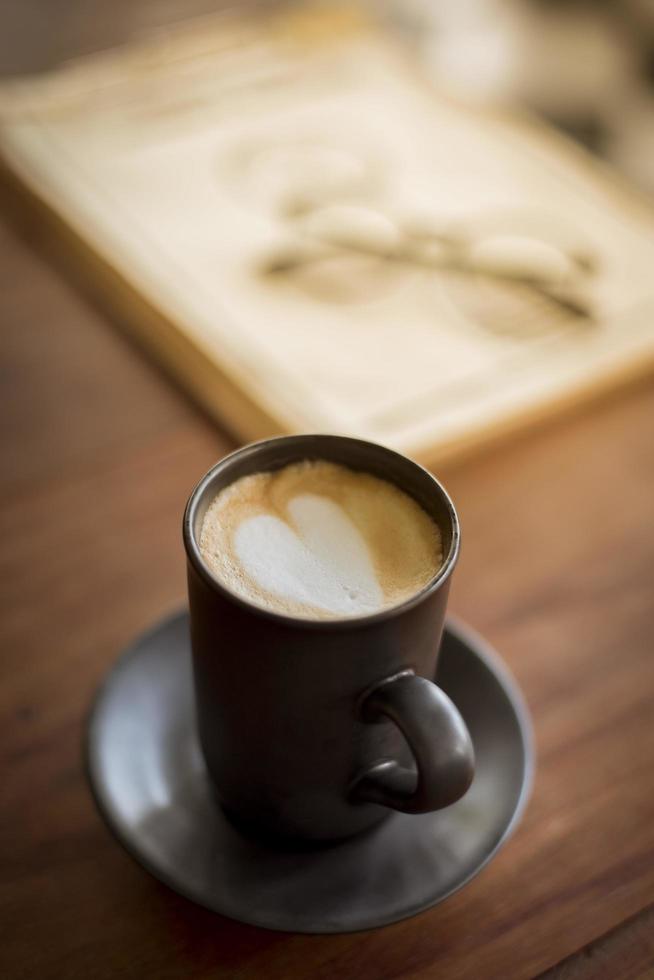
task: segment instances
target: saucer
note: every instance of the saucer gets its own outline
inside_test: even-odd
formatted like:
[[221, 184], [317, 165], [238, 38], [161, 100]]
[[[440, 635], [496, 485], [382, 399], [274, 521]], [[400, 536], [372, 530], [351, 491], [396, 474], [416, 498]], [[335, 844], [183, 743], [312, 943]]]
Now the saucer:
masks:
[[528, 797], [534, 765], [530, 721], [522, 697], [497, 655], [469, 629], [449, 620], [440, 653], [437, 681], [458, 707], [471, 733], [476, 755], [476, 773], [471, 788], [461, 800], [442, 811], [417, 815], [395, 813], [367, 833], [329, 846], [299, 851], [279, 851], [239, 832], [225, 817], [213, 796], [195, 734], [188, 615], [185, 611], [169, 618], [138, 639], [110, 671], [94, 703], [88, 727], [87, 760], [90, 783], [100, 811], [120, 842], [150, 873], [187, 898], [233, 919], [270, 929], [309, 933], [335, 933], [367, 929], [388, 924], [427, 909], [463, 886], [489, 862], [517, 825]]

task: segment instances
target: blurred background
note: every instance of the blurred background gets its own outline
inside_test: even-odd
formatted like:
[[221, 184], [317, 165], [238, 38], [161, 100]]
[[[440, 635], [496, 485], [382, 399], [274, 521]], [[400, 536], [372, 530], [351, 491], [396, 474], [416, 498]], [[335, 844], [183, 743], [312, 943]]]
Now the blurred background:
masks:
[[[592, 3], [579, 0], [432, 0], [226, 4], [208, 0], [118, 0], [109, 6], [76, 0], [29, 0], [1, 6], [0, 61], [0, 153], [15, 181], [82, 242], [70, 264], [79, 284], [97, 289], [102, 309], [124, 319], [140, 342], [233, 434], [243, 442], [281, 431], [345, 431], [392, 445], [426, 462], [442, 461], [546, 413], [640, 373], [653, 356], [650, 271], [654, 256], [654, 4], [637, 0]], [[549, 133], [564, 132], [609, 165], [605, 171]], [[545, 121], [544, 128], [523, 125], [530, 116]], [[67, 253], [69, 235], [54, 252]]]
[[[578, 139], [591, 150], [610, 161], [634, 183], [654, 194], [654, 3], [647, 0], [405, 0], [371, 0], [366, 6], [414, 47], [437, 86], [461, 99], [479, 104], [527, 107]], [[252, 4], [230, 4], [212, 0], [118, 0], [106, 5], [85, 0], [2, 0], [0, 7], [0, 75], [9, 76], [50, 70], [69, 58], [118, 45], [181, 20], [210, 14], [220, 10], [252, 9]]]
[[405, 26], [436, 82], [462, 99], [485, 105], [519, 105], [533, 111], [582, 142], [588, 149], [609, 160], [638, 185], [654, 193], [654, 4], [647, 0], [464, 0], [460, 3], [449, 3], [445, 0], [410, 0], [405, 5], [395, 4], [394, 10], [405, 9]]

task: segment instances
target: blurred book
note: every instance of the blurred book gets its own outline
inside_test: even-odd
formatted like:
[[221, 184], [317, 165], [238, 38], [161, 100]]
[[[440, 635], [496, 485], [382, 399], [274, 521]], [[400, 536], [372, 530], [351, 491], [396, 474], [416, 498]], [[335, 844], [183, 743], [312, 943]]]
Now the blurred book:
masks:
[[149, 350], [219, 419], [243, 439], [294, 431], [335, 431], [373, 438], [430, 463], [462, 452], [641, 373], [654, 363], [654, 213], [647, 203], [564, 138], [523, 119], [464, 108], [440, 96], [420, 77], [403, 48], [348, 6], [268, 12], [255, 18], [216, 16], [169, 30], [147, 41], [78, 61], [48, 75], [5, 82], [0, 87], [0, 151], [5, 181], [19, 183], [56, 223], [64, 246]]

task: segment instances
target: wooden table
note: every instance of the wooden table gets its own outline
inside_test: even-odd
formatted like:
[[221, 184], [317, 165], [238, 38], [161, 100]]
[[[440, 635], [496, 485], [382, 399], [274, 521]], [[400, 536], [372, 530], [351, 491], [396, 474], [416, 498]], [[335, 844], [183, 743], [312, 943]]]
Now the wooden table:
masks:
[[133, 635], [184, 602], [185, 580], [179, 521], [186, 496], [200, 474], [233, 445], [15, 231], [0, 225], [0, 287], [2, 327], [2, 616], [1, 748], [4, 755], [0, 844], [2, 849], [0, 975], [9, 978], [333, 978], [524, 978], [552, 969], [552, 977], [630, 978], [654, 976], [654, 659], [652, 652], [654, 385], [647, 383], [467, 463], [439, 471], [460, 509], [465, 538], [451, 606], [497, 646], [520, 682], [533, 713], [539, 757], [535, 791], [521, 828], [495, 861], [472, 884], [440, 906], [397, 925], [362, 934], [328, 937], [288, 936], [246, 927], [195, 907], [149, 877], [117, 846], [94, 809], [82, 770], [81, 741], [90, 700], [102, 676]]
[[[0, 821], [0, 977], [13, 978], [284, 978], [503, 980], [538, 976], [619, 980], [654, 977], [654, 677], [652, 591], [654, 576], [654, 383], [646, 383], [457, 467], [438, 470], [460, 509], [465, 538], [451, 606], [497, 646], [522, 686], [534, 717], [539, 759], [533, 798], [517, 835], [481, 875], [447, 902], [406, 922], [368, 933], [329, 937], [289, 936], [246, 927], [195, 907], [149, 877], [117, 846], [94, 809], [82, 770], [81, 743], [88, 705], [103, 675], [132, 636], [184, 602], [185, 580], [179, 521], [186, 496], [201, 472], [233, 445], [44, 258], [40, 233], [18, 237], [13, 224], [0, 225], [0, 334], [2, 346], [1, 617], [3, 675], [0, 690], [2, 777]], [[6, 69], [43, 67], [63, 54], [59, 47], [36, 51], [36, 3], [20, 7], [14, 41], [0, 40], [0, 62]], [[119, 39], [129, 3], [111, 4], [98, 20], [73, 2], [54, 35], [69, 32], [80, 48], [97, 46], [98, 37]], [[145, 23], [161, 18], [155, 1], [138, 7]], [[194, 0], [198, 12], [214, 5]]]

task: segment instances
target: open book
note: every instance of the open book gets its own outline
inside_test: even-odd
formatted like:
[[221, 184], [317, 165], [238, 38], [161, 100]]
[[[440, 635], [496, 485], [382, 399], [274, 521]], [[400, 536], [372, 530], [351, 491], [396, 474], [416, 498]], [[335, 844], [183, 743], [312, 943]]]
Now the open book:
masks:
[[430, 462], [457, 453], [640, 372], [654, 360], [654, 211], [577, 148], [533, 123], [470, 111], [441, 98], [417, 74], [403, 49], [353, 15], [336, 11], [277, 13], [253, 19], [220, 17], [198, 21], [130, 47], [87, 58], [46, 76], [3, 83], [0, 89], [0, 151], [5, 177], [17, 180], [58, 222], [83, 269], [121, 310], [138, 336], [213, 413], [244, 439], [291, 431], [336, 431], [374, 439]]

